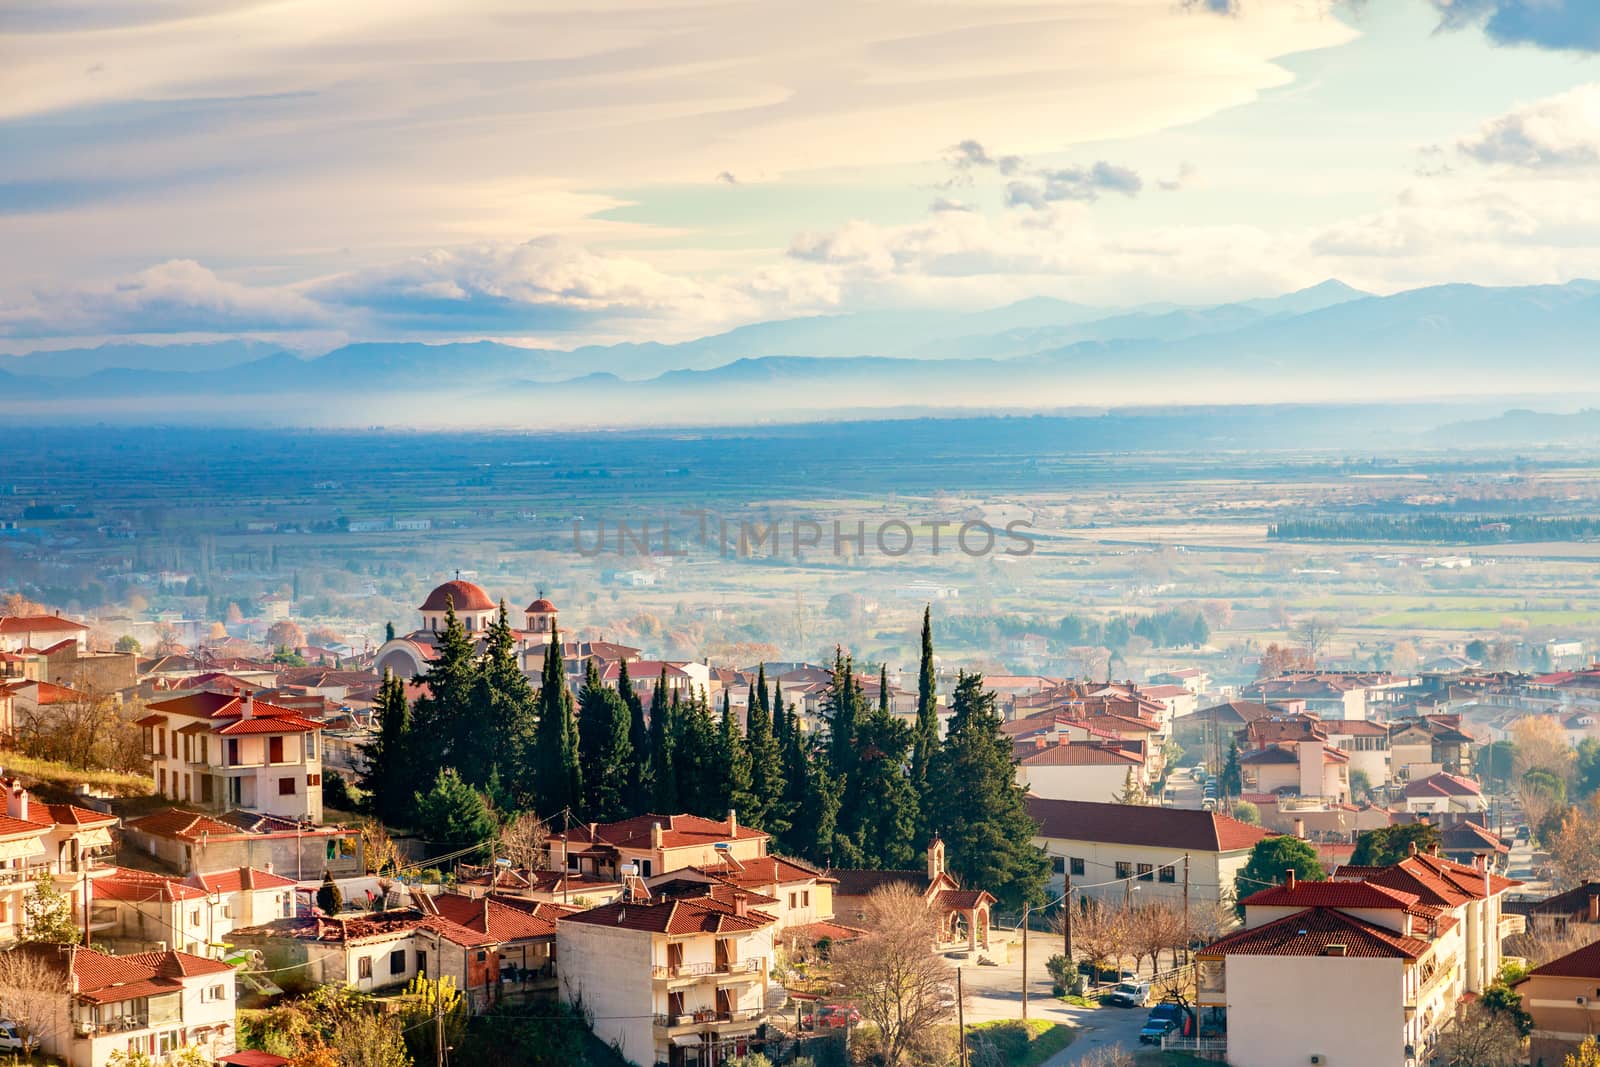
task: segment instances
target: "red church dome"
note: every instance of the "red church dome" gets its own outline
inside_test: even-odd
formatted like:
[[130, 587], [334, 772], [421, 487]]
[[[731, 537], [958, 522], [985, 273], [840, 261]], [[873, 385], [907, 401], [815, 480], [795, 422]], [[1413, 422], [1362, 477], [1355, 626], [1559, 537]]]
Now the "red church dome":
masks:
[[529, 614], [542, 613], [556, 613], [557, 610], [553, 603], [547, 599], [541, 597], [532, 603], [525, 609], [525, 613]]
[[480, 586], [470, 582], [459, 580], [451, 580], [437, 587], [431, 592], [419, 610], [425, 612], [445, 610], [449, 601], [457, 612], [470, 612], [494, 610], [497, 605]]

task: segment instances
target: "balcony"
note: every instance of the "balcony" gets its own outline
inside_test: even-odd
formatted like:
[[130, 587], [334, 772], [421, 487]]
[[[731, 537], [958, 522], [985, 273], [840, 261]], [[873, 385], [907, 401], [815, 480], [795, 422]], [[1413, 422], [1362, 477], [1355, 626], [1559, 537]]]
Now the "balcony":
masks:
[[766, 1015], [761, 1009], [740, 1009], [720, 1012], [708, 1009], [671, 1015], [657, 1014], [654, 1019], [656, 1029], [671, 1031], [693, 1030], [702, 1028], [752, 1024], [762, 1021]]
[[652, 978], [656, 980], [666, 980], [720, 976], [742, 976], [761, 973], [763, 959], [756, 957], [747, 960], [728, 962], [701, 962], [664, 965], [653, 965], [652, 970]]
[[0, 868], [0, 886], [23, 884], [30, 883], [50, 874], [52, 869], [46, 864], [31, 864], [23, 867], [12, 867]]
[[147, 1029], [150, 1025], [148, 1012], [139, 1012], [120, 1016], [97, 1023], [91, 1020], [74, 1020], [74, 1035], [80, 1037], [93, 1037]]

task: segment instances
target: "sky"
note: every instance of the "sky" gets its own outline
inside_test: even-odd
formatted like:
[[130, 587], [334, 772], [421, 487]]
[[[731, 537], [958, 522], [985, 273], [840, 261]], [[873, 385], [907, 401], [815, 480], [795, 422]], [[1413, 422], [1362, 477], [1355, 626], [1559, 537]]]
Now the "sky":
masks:
[[1539, 284], [1600, 275], [1600, 2], [1572, 0], [836, 0], [787, 5], [766, 0], [339, 0], [9, 0], [0, 19], [0, 352], [249, 335], [318, 351], [349, 340], [494, 338], [539, 345], [694, 337], [760, 319], [883, 308], [991, 307], [1038, 294], [1105, 306], [1217, 302], [1284, 293], [1333, 277], [1377, 293], [1447, 282]]

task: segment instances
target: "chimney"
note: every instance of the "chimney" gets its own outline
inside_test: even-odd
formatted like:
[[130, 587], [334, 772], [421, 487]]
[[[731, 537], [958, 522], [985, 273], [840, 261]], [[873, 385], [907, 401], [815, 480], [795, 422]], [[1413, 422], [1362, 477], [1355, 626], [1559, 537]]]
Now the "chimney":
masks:
[[740, 891], [733, 894], [733, 902], [734, 914], [739, 917], [746, 917], [748, 913], [748, 895], [744, 892]]
[[18, 783], [11, 792], [7, 814], [23, 821], [29, 821], [29, 793]]
[[254, 714], [253, 703], [253, 697], [251, 693], [246, 692], [240, 698], [240, 712], [241, 718], [246, 719], [252, 718]]
[[591, 821], [588, 825], [588, 831], [589, 841], [593, 843], [598, 841], [597, 828], [597, 822]]
[[730, 838], [737, 838], [739, 829], [736, 810], [731, 807], [727, 811], [727, 820]]
[[1297, 882], [1296, 877], [1296, 872], [1294, 868], [1286, 868], [1286, 880], [1285, 885], [1288, 890], [1293, 891], [1296, 887]]
[[1418, 853], [1416, 842], [1414, 840], [1408, 843], [1408, 856], [1416, 856]]
[[1592, 924], [1600, 924], [1600, 896], [1591, 891], [1588, 896], [1588, 922]]
[[1293, 828], [1295, 837], [1303, 840], [1306, 836], [1306, 825], [1303, 817], [1298, 816], [1294, 819]]
[[663, 844], [663, 827], [659, 820], [652, 823], [651, 832], [651, 847], [654, 849], [660, 849]]
[[487, 891], [485, 895], [482, 899], [483, 906], [482, 910], [485, 934], [489, 932], [489, 924], [490, 902]]

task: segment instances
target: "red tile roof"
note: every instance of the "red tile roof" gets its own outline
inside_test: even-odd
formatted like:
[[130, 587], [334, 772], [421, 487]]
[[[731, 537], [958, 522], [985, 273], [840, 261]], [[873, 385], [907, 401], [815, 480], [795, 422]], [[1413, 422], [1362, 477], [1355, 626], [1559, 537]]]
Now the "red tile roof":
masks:
[[69, 803], [53, 803], [38, 805], [47, 811], [54, 824], [68, 827], [79, 826], [97, 826], [118, 821], [116, 815], [78, 807]]
[[459, 579], [445, 582], [433, 589], [420, 607], [419, 611], [445, 611], [447, 606], [458, 612], [495, 610], [498, 606], [479, 585]]
[[199, 813], [176, 808], [171, 808], [149, 815], [128, 820], [127, 827], [156, 836], [174, 837], [186, 840], [199, 840], [203, 834], [227, 836], [237, 835], [241, 832], [239, 828]]
[[1404, 794], [1407, 798], [1434, 796], [1481, 796], [1481, 789], [1477, 782], [1446, 772], [1440, 772], [1419, 780], [1410, 782], [1405, 787]]
[[296, 884], [295, 880], [265, 871], [246, 867], [223, 872], [196, 876], [203, 886], [210, 892], [230, 893], [246, 890], [255, 891], [289, 887]]
[[115, 873], [102, 876], [93, 880], [91, 892], [93, 898], [134, 903], [165, 903], [206, 897], [205, 890], [178, 880], [138, 870], [119, 868]]
[[56, 631], [87, 631], [91, 629], [86, 625], [56, 615], [43, 615], [41, 616], [0, 616], [0, 634], [30, 633]]
[[795, 936], [804, 937], [814, 941], [828, 940], [834, 942], [850, 941], [863, 936], [867, 931], [831, 921], [819, 921], [787, 928], [784, 932], [787, 936]]
[[699, 933], [718, 934], [750, 932], [773, 924], [777, 921], [764, 911], [750, 910], [745, 918], [733, 914], [731, 907], [707, 898], [696, 900], [678, 899], [641, 903], [619, 901], [565, 917], [562, 922], [611, 927], [676, 935]]
[[492, 897], [475, 899], [457, 894], [441, 894], [431, 899], [443, 918], [475, 932], [486, 932], [498, 942], [550, 938], [555, 935], [557, 919], [578, 913], [580, 909], [550, 903]]
[[[1417, 894], [1423, 903], [1452, 907], [1468, 901], [1483, 899], [1486, 893], [1492, 895], [1522, 883], [1446, 859], [1419, 853], [1389, 867], [1357, 875], [1375, 883]], [[1359, 869], [1342, 869], [1337, 873], [1342, 877]]]
[[703, 866], [696, 869], [710, 876], [740, 887], [753, 887], [811, 881], [826, 883], [833, 881], [823, 872], [800, 861], [781, 856], [765, 856], [757, 859]]
[[1600, 940], [1590, 944], [1540, 966], [1529, 972], [1529, 977], [1541, 976], [1600, 979]]
[[1332, 908], [1309, 908], [1270, 923], [1227, 936], [1198, 951], [1201, 956], [1222, 955], [1325, 956], [1330, 945], [1344, 945], [1344, 954], [1349, 957], [1414, 959], [1428, 950], [1430, 943], [1424, 939], [1405, 937]]
[[1352, 908], [1409, 910], [1420, 902], [1420, 898], [1415, 894], [1366, 882], [1319, 881], [1297, 881], [1293, 888], [1283, 885], [1261, 890], [1245, 898], [1242, 902], [1245, 906]]
[[290, 1062], [284, 1057], [253, 1049], [244, 1049], [219, 1057], [217, 1062], [235, 1067], [282, 1067]]
[[551, 851], [558, 850], [564, 838], [578, 851], [577, 845], [598, 843], [620, 848], [646, 850], [652, 847], [652, 827], [658, 821], [662, 827], [662, 848], [704, 847], [723, 841], [764, 839], [770, 836], [752, 827], [741, 825], [732, 834], [727, 820], [715, 820], [687, 814], [670, 815], [647, 814], [616, 822], [596, 824], [592, 837], [589, 825], [575, 826], [567, 833], [551, 835], [549, 839]]
[[1145, 760], [1138, 754], [1099, 744], [1057, 744], [1038, 747], [1024, 741], [1016, 746], [1016, 761], [1025, 766], [1142, 766]]
[[47, 827], [39, 823], [15, 818], [5, 815], [0, 815], [0, 838], [7, 838], [17, 836], [38, 836], [46, 832]]
[[322, 725], [290, 713], [280, 715], [260, 716], [239, 719], [213, 732], [225, 736], [313, 732], [322, 729]]
[[1247, 850], [1272, 833], [1221, 814], [1190, 809], [1046, 799], [1030, 796], [1026, 798], [1027, 812], [1039, 825], [1041, 837], [1208, 852]]

